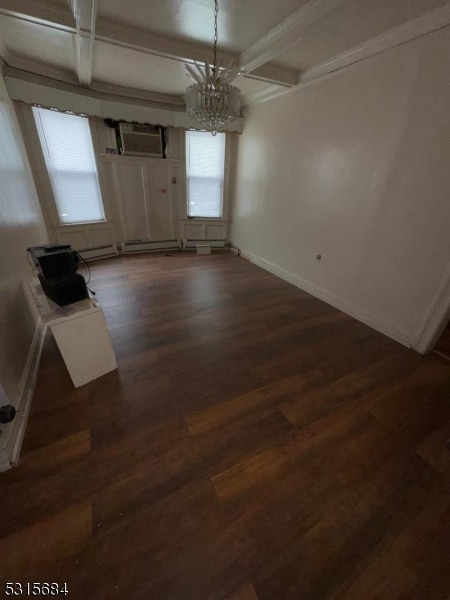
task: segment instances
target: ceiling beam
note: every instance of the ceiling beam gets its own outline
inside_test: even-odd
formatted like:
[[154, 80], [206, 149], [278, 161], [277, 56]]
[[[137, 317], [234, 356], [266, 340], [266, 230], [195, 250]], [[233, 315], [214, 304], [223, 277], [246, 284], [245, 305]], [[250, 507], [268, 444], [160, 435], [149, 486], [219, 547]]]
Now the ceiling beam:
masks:
[[321, 26], [334, 18], [345, 10], [350, 9], [358, 0], [310, 0], [308, 2], [260, 39], [240, 56], [239, 61], [243, 69], [247, 72], [251, 72], [274, 59], [291, 46], [297, 43], [304, 37], [311, 33], [311, 28], [320, 22]]
[[[72, 14], [61, 5], [54, 5], [45, 0], [39, 3], [28, 0], [0, 0], [0, 14], [43, 26], [68, 32], [76, 35], [75, 56], [79, 80], [82, 85], [90, 85], [92, 74], [93, 49], [95, 40], [182, 62], [204, 61], [212, 58], [212, 49], [211, 45], [168, 37], [140, 28], [122, 24], [103, 18], [95, 19], [97, 0], [71, 0]], [[244, 69], [243, 76], [290, 88], [298, 82], [300, 72], [271, 64], [263, 63], [249, 73]], [[220, 50], [220, 58], [224, 65], [239, 64], [239, 56]]]
[[76, 25], [76, 29], [75, 44], [74, 48], [75, 52], [75, 59], [78, 78], [80, 84], [89, 87], [92, 79], [93, 54], [94, 50], [96, 17], [97, 11], [97, 0], [71, 0], [71, 6]]
[[[134, 27], [123, 27], [119, 23], [104, 19], [98, 19], [96, 30], [96, 40], [115, 45], [182, 62], [204, 61], [210, 59], [212, 62], [212, 47], [209, 45], [172, 38], [142, 29]], [[266, 64], [248, 74], [244, 69], [243, 77], [255, 79], [278, 85], [290, 87], [297, 84], [300, 76], [298, 71], [272, 64]], [[232, 63], [239, 64], [239, 56], [220, 50], [219, 58], [225, 67]]]
[[[31, 3], [27, 0], [0, 0], [0, 14], [23, 21], [67, 32], [76, 35], [75, 58], [80, 84], [89, 85], [92, 75], [93, 46], [95, 40], [183, 62], [203, 61], [212, 56], [212, 49], [209, 45], [167, 37], [139, 28], [129, 26], [125, 28], [120, 24], [107, 19], [95, 19], [96, 11], [96, 0], [70, 0], [71, 4], [72, 14], [58, 6], [50, 6], [47, 2]], [[298, 82], [299, 72], [271, 64], [265, 64], [250, 73], [244, 73], [244, 76], [274, 84], [290, 87]], [[220, 51], [220, 57], [224, 64], [238, 63], [238, 55]]]
[[365, 42], [327, 60], [303, 72], [297, 85], [289, 89], [285, 88], [273, 88], [248, 96], [245, 105], [262, 103], [266, 101], [295, 91], [310, 86], [334, 76], [341, 71], [379, 54], [407, 43], [422, 36], [450, 27], [450, 1], [443, 5], [412, 20], [395, 27]]
[[302, 84], [319, 78], [359, 62], [386, 50], [395, 47], [432, 32], [450, 26], [450, 2], [443, 5], [412, 20], [395, 27], [381, 34], [347, 50], [303, 72], [300, 80]]

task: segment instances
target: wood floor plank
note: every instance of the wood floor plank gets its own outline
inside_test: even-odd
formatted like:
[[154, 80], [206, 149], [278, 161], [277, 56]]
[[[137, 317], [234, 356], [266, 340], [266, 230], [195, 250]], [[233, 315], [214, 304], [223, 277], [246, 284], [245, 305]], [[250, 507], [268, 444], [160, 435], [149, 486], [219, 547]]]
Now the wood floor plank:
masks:
[[0, 540], [0, 555], [2, 559], [2, 573], [8, 577], [8, 581], [20, 581], [27, 577], [28, 571], [34, 565], [55, 560], [62, 556], [75, 553], [86, 540], [90, 538], [92, 530], [92, 519], [90, 502], [86, 502], [76, 505], [70, 506], [63, 512], [49, 518], [40, 520], [30, 526], [20, 530], [13, 534]]
[[0, 563], [14, 581], [67, 581], [71, 597], [82, 600], [187, 600], [360, 600], [441, 600], [450, 596], [450, 403], [450, 364], [433, 355], [422, 357], [297, 288], [227, 251], [199, 257], [188, 251], [118, 257], [91, 263], [91, 284], [103, 306], [119, 368], [75, 391], [53, 339], [46, 338], [19, 467], [0, 475]]
[[226, 600], [258, 600], [253, 584], [251, 582], [247, 582], [236, 590], [229, 596], [228, 596]]

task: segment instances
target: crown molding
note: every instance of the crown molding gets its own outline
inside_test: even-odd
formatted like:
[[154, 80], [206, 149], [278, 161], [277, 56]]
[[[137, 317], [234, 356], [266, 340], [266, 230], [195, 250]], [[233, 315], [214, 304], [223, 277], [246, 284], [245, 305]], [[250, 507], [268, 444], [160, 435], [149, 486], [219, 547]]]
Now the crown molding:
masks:
[[255, 69], [249, 73], [244, 73], [243, 76], [249, 79], [253, 79], [266, 82], [285, 87], [290, 87], [296, 85], [300, 79], [300, 72], [296, 70], [284, 67], [271, 63], [267, 63]]
[[364, 43], [326, 61], [317, 66], [303, 72], [296, 86], [289, 88], [279, 88], [266, 96], [263, 94], [251, 96], [247, 105], [256, 105], [283, 95], [328, 79], [336, 75], [339, 71], [353, 66], [362, 61], [423, 36], [431, 34], [444, 28], [450, 26], [450, 2], [419, 17], [392, 29]]
[[4, 68], [4, 77], [39, 85], [92, 98], [98, 100], [105, 100], [113, 102], [123, 102], [145, 106], [150, 106], [167, 110], [184, 111], [185, 107], [184, 101], [181, 96], [157, 93], [93, 81], [90, 88], [81, 87], [71, 73], [63, 70], [53, 68], [44, 74], [36, 74], [34, 65], [27, 61], [21, 60], [21, 67], [6, 64]]
[[392, 29], [368, 41], [326, 61], [317, 66], [305, 71], [299, 81], [300, 84], [313, 80], [356, 63], [387, 50], [443, 28], [450, 25], [450, 2], [436, 9], [406, 23]]
[[[29, 105], [36, 103], [48, 108], [55, 107], [64, 111], [72, 111], [78, 114], [84, 114], [94, 117], [158, 124], [163, 126], [180, 127], [185, 129], [198, 128], [198, 123], [187, 114], [184, 106], [164, 105], [139, 99], [108, 94], [74, 85], [56, 82], [32, 73], [19, 73], [15, 70], [8, 68], [5, 77], [6, 86], [11, 100], [22, 102]], [[228, 125], [225, 131], [241, 133], [244, 125], [240, 117]]]
[[358, 2], [345, 0], [310, 0], [308, 2], [277, 26], [271, 30], [240, 56], [240, 63], [246, 72], [250, 72], [273, 59], [292, 45], [296, 43], [303, 37], [311, 33], [311, 29], [319, 20], [321, 25], [327, 20], [333, 18], [341, 11], [349, 9]]
[[249, 94], [242, 98], [242, 106], [244, 107], [264, 102], [273, 98], [283, 93], [286, 90], [280, 90], [280, 86], [274, 85], [253, 94]]
[[149, 102], [156, 102], [160, 104], [169, 105], [185, 110], [185, 103], [182, 95], [166, 94], [157, 92], [153, 92], [136, 88], [130, 88], [113, 84], [110, 84], [94, 80], [91, 84], [90, 90], [112, 96], [119, 96], [123, 98], [133, 98], [137, 100], [143, 100]]
[[5, 56], [5, 69], [10, 75], [13, 74], [19, 79], [30, 76], [41, 77], [66, 84], [75, 85], [79, 84], [77, 76], [73, 71], [59, 67], [54, 66], [36, 61], [8, 51]]

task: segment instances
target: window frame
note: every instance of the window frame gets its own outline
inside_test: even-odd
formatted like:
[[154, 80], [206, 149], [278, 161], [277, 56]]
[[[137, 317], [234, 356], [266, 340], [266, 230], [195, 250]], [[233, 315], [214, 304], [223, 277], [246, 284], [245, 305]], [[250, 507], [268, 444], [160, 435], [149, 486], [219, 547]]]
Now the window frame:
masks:
[[188, 216], [188, 199], [189, 201], [188, 188], [187, 161], [187, 138], [186, 133], [189, 131], [196, 131], [213, 135], [206, 130], [190, 129], [185, 130], [181, 130], [183, 142], [182, 143], [183, 152], [182, 161], [182, 166], [184, 177], [184, 186], [183, 219], [189, 221], [225, 222], [229, 221], [229, 185], [230, 163], [230, 147], [231, 141], [229, 132], [219, 132], [225, 134], [224, 157], [224, 171], [222, 197], [222, 213], [220, 217], [192, 216]]
[[34, 123], [35, 156], [40, 164], [37, 175], [40, 180], [39, 187], [43, 184], [45, 189], [44, 207], [48, 212], [51, 229], [74, 228], [79, 229], [85, 226], [102, 227], [103, 225], [112, 223], [110, 213], [109, 205], [105, 200], [103, 189], [103, 175], [102, 166], [98, 159], [98, 141], [96, 137], [97, 132], [92, 122], [91, 117], [77, 114], [72, 115], [87, 119], [96, 172], [98, 189], [104, 217], [102, 220], [88, 220], [73, 222], [62, 222], [60, 218], [58, 206], [52, 184], [40, 139], [38, 128], [32, 108], [35, 107], [41, 109], [50, 110], [38, 105], [34, 105], [29, 107], [30, 120]]

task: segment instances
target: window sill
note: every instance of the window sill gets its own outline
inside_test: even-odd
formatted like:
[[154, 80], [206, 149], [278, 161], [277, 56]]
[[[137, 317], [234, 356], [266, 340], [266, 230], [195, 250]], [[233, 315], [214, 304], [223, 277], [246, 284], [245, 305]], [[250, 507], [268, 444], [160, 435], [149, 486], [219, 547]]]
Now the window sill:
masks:
[[105, 220], [103, 221], [93, 221], [77, 223], [54, 224], [51, 225], [52, 229], [69, 228], [84, 228], [87, 226], [96, 227], [104, 225], [112, 225], [112, 221]]
[[228, 219], [221, 217], [186, 217], [188, 216], [181, 218], [177, 219], [180, 221], [187, 222], [198, 221], [219, 222], [228, 222]]

